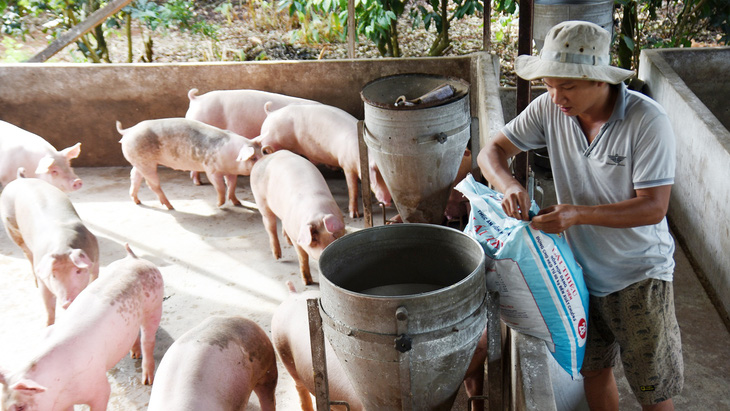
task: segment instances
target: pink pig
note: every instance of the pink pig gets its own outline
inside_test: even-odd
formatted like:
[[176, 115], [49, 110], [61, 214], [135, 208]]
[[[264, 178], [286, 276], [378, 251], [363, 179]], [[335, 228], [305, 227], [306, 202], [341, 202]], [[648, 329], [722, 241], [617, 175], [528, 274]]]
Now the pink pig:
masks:
[[[263, 147], [269, 146], [276, 150], [285, 149], [303, 155], [315, 164], [322, 164], [343, 169], [348, 187], [349, 203], [349, 215], [354, 218], [358, 216], [358, 181], [360, 177], [360, 164], [357, 119], [345, 111], [329, 105], [318, 104], [316, 105], [290, 105], [272, 112], [268, 104], [266, 110], [268, 115], [261, 127], [261, 135], [254, 140], [260, 142]], [[369, 173], [372, 189], [378, 200], [388, 205], [392, 199], [372, 157], [369, 162]]]
[[109, 265], [98, 279], [88, 286], [70, 306], [66, 315], [59, 319], [42, 341], [38, 352], [25, 367], [13, 374], [3, 373], [0, 377], [3, 387], [2, 397], [5, 410], [68, 411], [75, 404], [88, 404], [92, 411], [106, 411], [111, 389], [107, 377], [107, 371], [115, 366], [132, 347], [133, 359], [142, 354], [142, 382], [150, 385], [153, 381], [155, 361], [153, 355], [156, 331], [161, 320], [163, 293], [163, 279], [158, 269], [150, 262], [136, 257], [127, 245], [128, 256]]
[[67, 308], [70, 304], [89, 283], [97, 278], [99, 271], [99, 255], [97, 239], [83, 224], [67, 195], [49, 183], [39, 179], [27, 178], [19, 178], [9, 183], [0, 196], [0, 214], [7, 233], [14, 242], [19, 245], [30, 262], [36, 281], [36, 285], [40, 287], [47, 312], [47, 326], [55, 323], [56, 301], [60, 300], [63, 309]]
[[[300, 400], [302, 411], [313, 411], [311, 393], [315, 392], [307, 306], [307, 299], [314, 299], [319, 298], [320, 294], [318, 290], [311, 290], [298, 293], [291, 282], [286, 282], [289, 289], [289, 297], [276, 308], [271, 322], [272, 340], [281, 361], [294, 381]], [[352, 387], [331, 346], [325, 337], [325, 349], [330, 401], [346, 401], [349, 405], [351, 411], [363, 411], [363, 405]], [[334, 406], [333, 409], [345, 409], [341, 406]]]
[[218, 194], [217, 202], [219, 207], [225, 203], [227, 185], [227, 197], [235, 205], [241, 205], [235, 194], [237, 175], [249, 175], [254, 162], [261, 156], [260, 145], [232, 132], [208, 125], [198, 121], [181, 118], [171, 118], [143, 121], [128, 129], [121, 129], [121, 123], [117, 121], [117, 129], [122, 136], [121, 143], [123, 155], [132, 165], [130, 195], [136, 204], [140, 204], [137, 194], [143, 178], [152, 191], [156, 193], [161, 203], [169, 209], [174, 209], [161, 189], [157, 172], [158, 164], [180, 170], [205, 171], [210, 178]]
[[[192, 120], [197, 120], [219, 128], [231, 131], [247, 138], [254, 138], [260, 134], [261, 126], [267, 115], [263, 107], [267, 102], [271, 103], [270, 109], [275, 110], [291, 104], [319, 104], [315, 101], [276, 93], [249, 89], [233, 90], [221, 90], [211, 91], [202, 95], [197, 95], [198, 90], [194, 88], [188, 91], [188, 97], [190, 101], [185, 117]], [[199, 173], [194, 171], [190, 173], [195, 184], [200, 185]]]
[[289, 151], [283, 150], [265, 156], [254, 165], [250, 179], [251, 187], [256, 203], [263, 218], [263, 222], [269, 236], [271, 249], [276, 260], [281, 257], [281, 250], [277, 234], [277, 216], [282, 222], [284, 235], [294, 246], [298, 255], [300, 270], [305, 284], [313, 284], [309, 266], [309, 256], [317, 260], [326, 246], [345, 234], [345, 227], [342, 214], [330, 191], [324, 178], [312, 163], [300, 156]]
[[245, 409], [252, 391], [258, 396], [262, 411], [275, 411], [275, 393], [278, 377], [275, 351], [265, 331], [253, 321], [240, 317], [211, 316], [183, 335], [170, 346], [159, 365], [151, 394], [148, 411], [187, 410], [204, 410], [237, 411]]
[[80, 142], [59, 152], [49, 143], [41, 137], [4, 121], [0, 121], [0, 185], [5, 186], [16, 178], [18, 169], [25, 168], [25, 177], [36, 177], [47, 181], [65, 192], [70, 192], [82, 188], [82, 182], [73, 171], [70, 165], [70, 160], [77, 157], [80, 153]]

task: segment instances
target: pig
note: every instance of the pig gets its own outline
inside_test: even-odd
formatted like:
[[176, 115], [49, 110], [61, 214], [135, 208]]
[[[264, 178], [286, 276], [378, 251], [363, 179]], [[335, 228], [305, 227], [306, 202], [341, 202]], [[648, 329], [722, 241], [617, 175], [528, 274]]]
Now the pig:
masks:
[[19, 168], [24, 168], [26, 177], [43, 179], [65, 192], [75, 191], [82, 187], [82, 181], [73, 171], [70, 165], [70, 160], [79, 156], [81, 148], [81, 142], [58, 152], [50, 143], [41, 137], [4, 121], [0, 121], [0, 185], [5, 186], [15, 179]]
[[[267, 116], [261, 127], [261, 135], [255, 138], [263, 147], [270, 147], [275, 150], [285, 149], [304, 156], [315, 164], [322, 164], [333, 167], [340, 167], [344, 172], [348, 189], [349, 202], [348, 206], [350, 217], [358, 217], [358, 179], [361, 178], [357, 119], [345, 111], [335, 107], [323, 104], [311, 105], [291, 105], [272, 111], [268, 102], [265, 108]], [[368, 169], [372, 189], [377, 199], [387, 205], [391, 203], [391, 196], [374, 160], [370, 157]]]
[[170, 346], [159, 365], [151, 393], [148, 411], [191, 410], [243, 411], [253, 390], [257, 394], [262, 411], [274, 411], [276, 407], [275, 400], [275, 391], [278, 379], [276, 356], [273, 346], [265, 331], [253, 321], [237, 316], [211, 316], [183, 335]]
[[[307, 306], [307, 299], [314, 299], [319, 298], [320, 294], [318, 290], [311, 290], [298, 293], [291, 282], [286, 283], [289, 290], [289, 296], [276, 309], [271, 320], [271, 330], [273, 343], [280, 360], [294, 381], [300, 400], [302, 411], [313, 411], [312, 400], [310, 393], [314, 393], [314, 381]], [[329, 342], [325, 338], [325, 353], [327, 360], [327, 371], [329, 386], [329, 395], [330, 401], [346, 401], [349, 405], [351, 411], [363, 411], [363, 406], [338, 360]], [[332, 409], [345, 409], [341, 406], [333, 406]]]
[[0, 217], [9, 236], [22, 250], [31, 264], [36, 284], [40, 288], [47, 313], [47, 326], [55, 322], [57, 300], [61, 303], [62, 309], [66, 309], [85, 287], [99, 276], [99, 252], [97, 238], [84, 225], [67, 195], [59, 189], [45, 181], [33, 178], [18, 178], [7, 185], [0, 195]]
[[[188, 91], [189, 107], [184, 117], [193, 120], [197, 120], [219, 128], [231, 131], [247, 138], [254, 138], [260, 134], [261, 125], [266, 117], [264, 106], [267, 102], [271, 102], [270, 109], [275, 110], [290, 104], [318, 104], [317, 101], [263, 91], [246, 89], [238, 90], [221, 90], [211, 91], [202, 95], [198, 96], [198, 90], [194, 88]], [[194, 171], [190, 173], [195, 185], [200, 185], [199, 172]]]
[[[447, 221], [461, 220], [461, 218], [469, 213], [469, 203], [465, 196], [460, 192], [452, 187], [447, 203], [444, 214]], [[454, 186], [464, 179], [469, 172], [471, 172], [472, 164], [472, 158], [471, 151], [467, 148], [466, 148], [454, 181]]]
[[2, 398], [5, 410], [69, 411], [76, 404], [88, 404], [92, 411], [106, 411], [111, 389], [106, 372], [113, 367], [130, 351], [134, 359], [142, 355], [142, 382], [149, 385], [153, 383], [155, 361], [153, 355], [156, 331], [162, 318], [163, 280], [159, 270], [151, 262], [136, 257], [127, 244], [127, 257], [114, 262], [104, 269], [100, 277], [79, 294], [66, 313], [47, 333], [34, 356], [27, 364], [14, 373], [3, 373], [0, 379], [3, 385]]
[[345, 227], [342, 214], [330, 191], [324, 178], [314, 165], [303, 157], [286, 150], [281, 150], [265, 156], [254, 165], [251, 173], [250, 182], [253, 195], [263, 219], [264, 225], [269, 236], [270, 246], [275, 259], [281, 258], [281, 250], [277, 234], [277, 216], [282, 222], [283, 232], [288, 241], [294, 245], [298, 256], [300, 271], [305, 285], [313, 284], [309, 266], [309, 256], [317, 260], [326, 246], [345, 234]]
[[260, 145], [232, 132], [214, 127], [198, 121], [181, 118], [169, 118], [167, 119], [145, 120], [127, 129], [122, 129], [121, 123], [117, 120], [117, 130], [122, 136], [120, 141], [123, 154], [133, 167], [130, 174], [131, 183], [130, 196], [136, 204], [140, 204], [138, 193], [143, 177], [152, 191], [156, 193], [161, 203], [172, 211], [173, 207], [161, 189], [157, 172], [158, 164], [180, 170], [205, 171], [210, 178], [217, 193], [217, 206], [222, 206], [226, 201], [226, 185], [228, 198], [236, 207], [241, 205], [235, 194], [237, 175], [249, 175], [256, 160], [261, 157]]
[[[321, 293], [317, 290], [310, 290], [299, 293], [291, 282], [286, 282], [290, 295], [278, 306], [273, 315], [271, 323], [272, 341], [281, 361], [293, 379], [299, 396], [302, 410], [313, 411], [310, 393], [314, 393], [314, 381], [308, 317], [307, 300], [319, 298]], [[325, 349], [330, 401], [347, 401], [351, 411], [361, 411], [363, 407], [328, 340], [325, 337]], [[481, 335], [463, 381], [467, 397], [483, 395], [484, 373], [484, 365], [487, 354], [487, 334], [486, 329]], [[472, 403], [475, 410], [484, 408], [483, 400], [476, 400]], [[339, 409], [335, 405], [332, 409]]]

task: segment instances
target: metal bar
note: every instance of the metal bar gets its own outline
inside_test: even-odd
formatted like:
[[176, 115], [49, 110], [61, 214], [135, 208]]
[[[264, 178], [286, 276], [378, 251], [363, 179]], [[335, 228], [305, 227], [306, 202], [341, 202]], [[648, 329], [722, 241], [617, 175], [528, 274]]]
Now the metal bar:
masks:
[[493, 410], [498, 411], [503, 410], [503, 395], [504, 391], [502, 341], [502, 332], [499, 302], [499, 292], [487, 291], [487, 368], [488, 390], [489, 410]]
[[[401, 389], [401, 411], [413, 411], [413, 405], [410, 369], [410, 346], [406, 351], [401, 350], [399, 357], [399, 373]], [[395, 314], [397, 334], [399, 336], [406, 336], [408, 332], [408, 312], [406, 308], [402, 306], [397, 309]]]
[[373, 227], [372, 206], [372, 199], [370, 191], [369, 163], [368, 150], [364, 138], [364, 121], [360, 120], [357, 124], [358, 130], [359, 153], [360, 161], [361, 187], [363, 206], [364, 227], [366, 228]]
[[67, 46], [69, 44], [77, 39], [103, 22], [109, 16], [115, 13], [133, 0], [113, 0], [104, 7], [96, 11], [83, 21], [62, 34], [46, 48], [34, 56], [27, 60], [27, 62], [36, 63], [44, 62]]
[[316, 409], [319, 411], [329, 411], [329, 392], [328, 379], [326, 365], [326, 360], [324, 336], [322, 325], [322, 319], [319, 312], [319, 308], [318, 299], [307, 299], [307, 304], [312, 358], [315, 396], [316, 400]]

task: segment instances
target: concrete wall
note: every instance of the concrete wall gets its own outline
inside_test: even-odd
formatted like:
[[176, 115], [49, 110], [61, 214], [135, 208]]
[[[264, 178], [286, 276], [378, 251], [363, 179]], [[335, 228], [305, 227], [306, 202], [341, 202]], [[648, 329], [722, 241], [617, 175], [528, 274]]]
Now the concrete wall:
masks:
[[[668, 111], [676, 135], [677, 147], [677, 171], [668, 213], [670, 222], [675, 229], [674, 233], [685, 246], [711, 298], [717, 306], [726, 325], [730, 324], [730, 253], [730, 225], [728, 219], [730, 204], [730, 181], [728, 169], [730, 162], [730, 133], [727, 128], [728, 108], [726, 97], [730, 91], [727, 76], [730, 71], [730, 48], [680, 49], [642, 50], [639, 77], [647, 83], [650, 95]], [[719, 118], [724, 118], [727, 123], [723, 124]], [[715, 115], [709, 107], [720, 115]]]
[[380, 59], [225, 63], [135, 64], [0, 64], [0, 119], [42, 136], [59, 149], [82, 142], [82, 154], [71, 164], [75, 166], [110, 166], [127, 165], [119, 147], [115, 123], [118, 119], [125, 128], [147, 119], [184, 116], [188, 105], [187, 90], [198, 87], [199, 94], [216, 89], [258, 89], [317, 100], [344, 109], [358, 118], [363, 119], [363, 105], [359, 94], [364, 85], [377, 78], [400, 73], [426, 73], [458, 77], [470, 82], [472, 116], [479, 118], [480, 129], [490, 130], [490, 117], [500, 116], [498, 89], [499, 60], [486, 53], [476, 53], [468, 56], [445, 58]]

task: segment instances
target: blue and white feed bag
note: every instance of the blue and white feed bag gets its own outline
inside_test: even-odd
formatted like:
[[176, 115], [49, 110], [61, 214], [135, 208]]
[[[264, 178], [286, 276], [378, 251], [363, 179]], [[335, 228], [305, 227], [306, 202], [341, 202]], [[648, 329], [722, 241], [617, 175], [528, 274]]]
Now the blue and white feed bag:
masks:
[[[498, 291], [500, 295], [501, 317], [506, 324], [519, 332], [542, 339], [560, 366], [568, 372], [573, 379], [579, 378], [585, 350], [588, 314], [588, 293], [580, 266], [576, 261], [567, 241], [563, 235], [545, 233], [530, 227], [528, 222], [507, 216], [501, 206], [503, 195], [476, 181], [470, 174], [455, 187], [469, 199], [471, 206], [470, 220], [464, 232], [479, 242], [493, 262], [487, 272], [487, 286], [490, 291]], [[530, 216], [536, 215], [539, 209], [534, 200], [531, 205]]]

